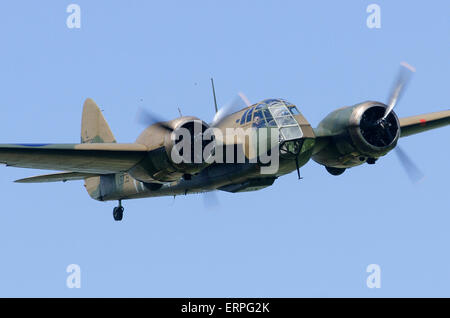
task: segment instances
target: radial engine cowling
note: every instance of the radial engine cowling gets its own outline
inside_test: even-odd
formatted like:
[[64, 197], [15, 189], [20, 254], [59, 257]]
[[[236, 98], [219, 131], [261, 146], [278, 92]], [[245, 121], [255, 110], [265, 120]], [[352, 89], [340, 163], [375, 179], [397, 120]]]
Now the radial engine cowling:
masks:
[[[136, 143], [145, 145], [151, 150], [146, 157], [139, 164], [132, 168], [129, 172], [132, 177], [143, 182], [168, 182], [177, 180], [182, 176], [187, 177], [196, 174], [205, 168], [208, 164], [205, 160], [209, 156], [203, 156], [207, 145], [212, 151], [211, 143], [214, 143], [214, 136], [210, 132], [208, 124], [198, 118], [190, 116], [185, 116], [165, 123], [172, 130], [164, 129], [158, 124], [149, 126], [137, 139]], [[182, 144], [183, 138], [189, 138], [189, 148], [178, 147]], [[180, 155], [174, 157], [174, 153]]]
[[370, 101], [353, 106], [341, 108], [334, 111], [321, 121], [315, 132], [317, 139], [317, 146], [312, 157], [317, 162], [328, 167], [337, 168], [347, 168], [359, 165], [367, 161], [372, 162], [376, 159], [386, 154], [396, 146], [400, 133], [400, 127], [397, 115], [392, 111], [381, 124], [380, 121], [384, 114], [387, 106], [383, 103]]

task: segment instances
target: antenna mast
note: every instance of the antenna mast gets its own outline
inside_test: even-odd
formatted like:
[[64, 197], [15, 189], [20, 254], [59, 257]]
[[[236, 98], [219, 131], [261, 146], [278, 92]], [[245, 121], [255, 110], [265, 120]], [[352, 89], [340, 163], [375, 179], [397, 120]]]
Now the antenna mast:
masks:
[[213, 78], [211, 78], [211, 80], [213, 95], [214, 99], [215, 111], [217, 114], [218, 110], [216, 98], [214, 83]]

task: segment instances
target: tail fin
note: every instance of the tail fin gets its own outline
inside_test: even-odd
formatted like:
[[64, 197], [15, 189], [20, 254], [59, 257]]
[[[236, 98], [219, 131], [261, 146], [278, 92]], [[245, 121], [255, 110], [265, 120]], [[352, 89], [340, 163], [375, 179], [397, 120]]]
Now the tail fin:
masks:
[[100, 109], [92, 99], [88, 98], [84, 103], [82, 115], [81, 132], [81, 143], [115, 143], [116, 141], [110, 129], [110, 128], [102, 114]]
[[[88, 98], [84, 103], [82, 115], [81, 132], [81, 143], [117, 143], [112, 133], [110, 128], [96, 103], [92, 99]], [[85, 183], [84, 185], [89, 195], [96, 200], [102, 200], [100, 188], [101, 179], [98, 175], [97, 176], [85, 178]]]

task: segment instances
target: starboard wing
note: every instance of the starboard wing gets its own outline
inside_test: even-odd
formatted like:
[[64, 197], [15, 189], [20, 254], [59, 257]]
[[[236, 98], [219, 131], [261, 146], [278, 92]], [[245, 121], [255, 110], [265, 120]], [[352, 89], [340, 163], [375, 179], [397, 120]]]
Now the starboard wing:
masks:
[[414, 116], [401, 118], [399, 119], [400, 123], [401, 131], [401, 137], [404, 137], [423, 132], [428, 130], [450, 125], [450, 110], [445, 110], [447, 111], [443, 111]]

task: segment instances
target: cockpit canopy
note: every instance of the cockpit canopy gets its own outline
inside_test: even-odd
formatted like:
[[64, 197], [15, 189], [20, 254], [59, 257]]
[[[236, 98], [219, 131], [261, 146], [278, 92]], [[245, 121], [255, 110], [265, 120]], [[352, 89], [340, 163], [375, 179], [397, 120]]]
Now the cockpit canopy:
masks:
[[299, 114], [298, 109], [291, 103], [282, 99], [266, 99], [254, 105], [245, 111], [241, 118], [236, 121], [242, 125], [251, 122], [253, 127], [259, 128], [268, 127], [278, 127], [284, 140], [288, 140], [300, 138], [304, 135], [303, 134], [294, 116]]

